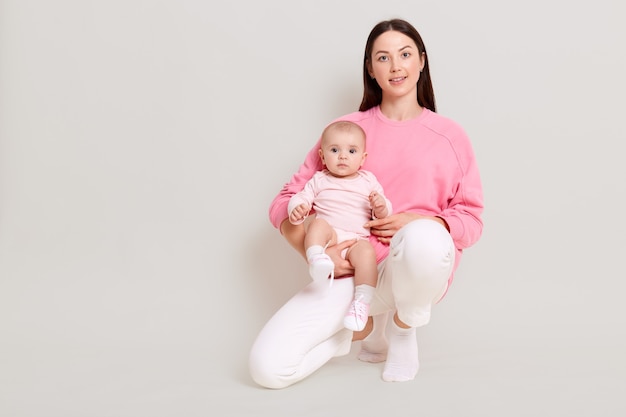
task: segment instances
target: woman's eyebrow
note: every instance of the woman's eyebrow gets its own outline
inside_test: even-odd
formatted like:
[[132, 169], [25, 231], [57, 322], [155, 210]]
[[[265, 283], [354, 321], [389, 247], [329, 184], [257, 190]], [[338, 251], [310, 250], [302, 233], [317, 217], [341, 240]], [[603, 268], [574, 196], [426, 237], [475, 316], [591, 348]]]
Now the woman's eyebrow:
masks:
[[[375, 55], [383, 53], [388, 54], [389, 52], [390, 51], [383, 50], [379, 50], [374, 53]], [[401, 51], [408, 48], [411, 48], [411, 45], [407, 45], [402, 47], [397, 51]]]

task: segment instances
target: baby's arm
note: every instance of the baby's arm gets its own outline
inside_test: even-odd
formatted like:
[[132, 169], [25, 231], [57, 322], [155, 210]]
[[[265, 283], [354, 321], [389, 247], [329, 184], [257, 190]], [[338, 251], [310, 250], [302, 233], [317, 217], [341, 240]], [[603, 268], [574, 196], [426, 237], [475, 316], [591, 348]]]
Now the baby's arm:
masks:
[[376, 191], [372, 191], [369, 196], [370, 205], [372, 210], [372, 212], [375, 218], [382, 218], [386, 217], [390, 214], [389, 212], [387, 199], [381, 194]]
[[391, 202], [384, 194], [382, 185], [379, 183], [374, 174], [368, 171], [362, 171], [365, 177], [367, 177], [369, 181], [369, 187], [370, 192], [369, 197], [370, 207], [372, 211], [372, 217], [376, 219], [384, 218], [391, 215], [393, 210]]
[[287, 209], [290, 223], [297, 225], [303, 223], [305, 219], [309, 214], [312, 209], [313, 202], [316, 194], [315, 182], [316, 175], [307, 182], [302, 190], [291, 197], [289, 201]]

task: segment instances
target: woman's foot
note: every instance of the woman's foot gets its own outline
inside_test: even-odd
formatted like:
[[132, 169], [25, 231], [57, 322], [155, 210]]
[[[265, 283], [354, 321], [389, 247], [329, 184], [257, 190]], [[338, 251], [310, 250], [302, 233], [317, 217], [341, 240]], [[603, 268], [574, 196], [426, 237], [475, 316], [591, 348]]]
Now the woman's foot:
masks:
[[416, 328], [403, 328], [393, 321], [390, 325], [388, 337], [389, 339], [389, 348], [387, 358], [382, 377], [386, 382], [403, 382], [413, 380], [417, 374], [419, 366], [418, 355], [418, 349], [416, 337]]
[[371, 332], [373, 327], [373, 324], [372, 317], [370, 316], [363, 330], [353, 332], [352, 341], [352, 342], [364, 340]]
[[377, 363], [385, 361], [387, 357], [387, 352], [388, 346], [387, 339], [385, 335], [385, 331], [388, 313], [383, 313], [385, 314], [378, 315], [369, 319], [364, 330], [359, 332], [358, 339], [353, 337], [353, 340], [362, 340], [361, 345], [361, 349], [357, 356], [358, 359], [366, 362]]

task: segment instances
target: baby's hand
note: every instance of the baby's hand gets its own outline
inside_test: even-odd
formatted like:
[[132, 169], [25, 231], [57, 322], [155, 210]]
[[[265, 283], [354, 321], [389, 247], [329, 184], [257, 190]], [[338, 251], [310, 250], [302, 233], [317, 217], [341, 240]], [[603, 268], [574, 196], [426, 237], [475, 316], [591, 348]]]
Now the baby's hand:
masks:
[[372, 191], [369, 196], [370, 206], [374, 214], [378, 218], [382, 218], [387, 216], [386, 210], [387, 206], [384, 197], [379, 194], [375, 191]]
[[306, 204], [300, 204], [293, 209], [289, 217], [290, 222], [295, 223], [301, 222], [302, 221], [308, 216], [310, 209], [310, 207]]

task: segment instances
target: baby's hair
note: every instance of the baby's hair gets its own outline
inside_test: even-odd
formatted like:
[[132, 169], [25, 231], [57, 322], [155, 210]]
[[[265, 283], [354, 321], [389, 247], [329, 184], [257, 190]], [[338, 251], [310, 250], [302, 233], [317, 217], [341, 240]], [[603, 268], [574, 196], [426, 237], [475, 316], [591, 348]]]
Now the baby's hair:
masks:
[[336, 131], [340, 131], [347, 132], [354, 129], [358, 130], [362, 136], [365, 141], [366, 136], [365, 131], [359, 125], [355, 123], [350, 121], [340, 120], [341, 121], [336, 121], [330, 124], [326, 127], [322, 133], [322, 140], [329, 132]]

